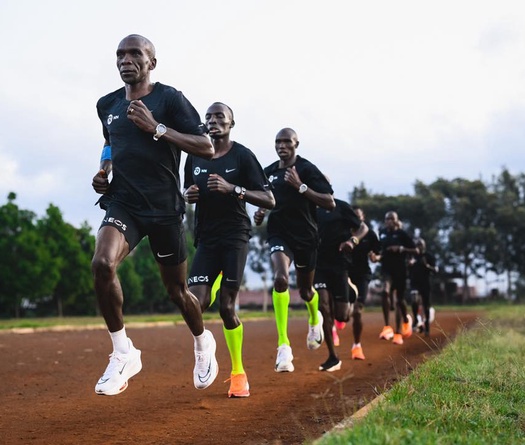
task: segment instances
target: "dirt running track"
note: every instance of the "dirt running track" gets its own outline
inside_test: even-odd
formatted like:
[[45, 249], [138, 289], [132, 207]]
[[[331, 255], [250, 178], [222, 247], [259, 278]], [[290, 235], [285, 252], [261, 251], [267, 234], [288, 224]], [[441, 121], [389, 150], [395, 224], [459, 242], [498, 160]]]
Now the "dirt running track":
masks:
[[128, 389], [118, 396], [99, 396], [94, 393], [94, 385], [106, 366], [110, 343], [105, 329], [28, 333], [0, 333], [0, 445], [70, 444], [74, 445], [139, 444], [171, 445], [178, 444], [300, 444], [318, 437], [389, 388], [418, 364], [443, 347], [460, 329], [475, 322], [476, 312], [438, 312], [430, 339], [414, 335], [401, 346], [377, 339], [382, 324], [380, 313], [364, 313], [365, 330], [362, 342], [366, 361], [352, 361], [349, 357], [352, 339], [349, 327], [342, 331], [339, 353], [343, 361], [342, 370], [332, 373], [318, 372], [318, 365], [327, 358], [326, 346], [312, 352], [306, 349], [306, 319], [291, 318], [289, 328], [294, 355], [295, 373], [275, 373], [273, 369], [276, 355], [276, 333], [273, 320], [245, 321], [245, 365], [251, 386], [251, 398], [227, 399], [227, 394], [230, 363], [220, 323], [208, 323], [208, 327], [215, 335], [218, 344], [219, 376], [210, 388], [200, 391], [192, 387], [193, 341], [185, 325], [140, 328], [128, 327], [128, 332], [137, 347], [142, 350], [143, 370], [131, 380]]

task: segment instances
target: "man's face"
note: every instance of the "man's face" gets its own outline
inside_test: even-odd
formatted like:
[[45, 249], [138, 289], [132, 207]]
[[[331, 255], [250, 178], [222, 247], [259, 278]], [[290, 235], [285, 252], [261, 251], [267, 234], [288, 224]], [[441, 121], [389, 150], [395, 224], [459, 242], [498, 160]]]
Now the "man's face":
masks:
[[224, 104], [213, 104], [208, 109], [205, 116], [205, 123], [208, 129], [210, 138], [215, 139], [219, 139], [229, 135], [234, 124], [230, 110]]
[[275, 141], [275, 149], [279, 158], [283, 161], [287, 161], [295, 156], [295, 152], [298, 146], [297, 136], [294, 132], [287, 130], [281, 130], [277, 135]]
[[119, 45], [117, 51], [117, 67], [124, 83], [131, 85], [137, 84], [144, 80], [149, 76], [149, 72], [155, 67], [156, 60], [151, 58], [148, 46], [146, 42], [139, 38], [129, 37], [122, 40]]
[[388, 212], [385, 216], [385, 227], [390, 230], [391, 230], [395, 229], [397, 221], [397, 215], [393, 212]]

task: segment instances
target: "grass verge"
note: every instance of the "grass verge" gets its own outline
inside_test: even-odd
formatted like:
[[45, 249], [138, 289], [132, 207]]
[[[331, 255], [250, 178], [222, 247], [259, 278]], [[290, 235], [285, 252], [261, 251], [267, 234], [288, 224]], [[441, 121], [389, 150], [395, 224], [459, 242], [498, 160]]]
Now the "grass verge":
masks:
[[352, 444], [383, 445], [397, 444], [426, 445], [436, 444], [475, 445], [522, 444], [525, 440], [525, 306], [498, 306], [487, 310], [486, 315], [475, 327], [463, 332], [438, 355], [420, 366], [409, 376], [391, 389], [364, 419], [355, 422], [353, 427], [331, 433], [316, 441], [316, 445]]

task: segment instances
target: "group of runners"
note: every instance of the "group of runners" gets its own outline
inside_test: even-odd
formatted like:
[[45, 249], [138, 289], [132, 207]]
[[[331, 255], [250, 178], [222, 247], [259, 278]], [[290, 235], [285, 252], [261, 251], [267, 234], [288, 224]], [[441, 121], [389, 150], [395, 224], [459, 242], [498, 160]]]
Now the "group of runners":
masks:
[[[229, 397], [249, 397], [250, 388], [242, 357], [243, 325], [236, 311], [236, 303], [245, 268], [252, 223], [246, 208], [246, 202], [256, 207], [252, 222], [260, 226], [267, 215], [267, 238], [274, 277], [272, 295], [278, 339], [275, 372], [294, 372], [293, 354], [288, 334], [288, 311], [290, 299], [290, 268], [294, 264], [298, 291], [308, 310], [307, 349], [318, 349], [325, 340], [330, 356], [318, 369], [333, 372], [342, 366], [335, 349], [337, 329], [352, 318], [354, 338], [351, 358], [365, 360], [360, 340], [362, 328], [361, 315], [371, 275], [369, 261], [380, 261], [388, 284], [382, 301], [386, 324], [380, 337], [398, 344], [413, 331], [405, 300], [401, 263], [406, 264], [405, 255], [412, 254], [417, 267], [433, 265], [427, 255], [424, 264], [415, 260], [423, 251], [401, 228], [395, 212], [389, 212], [379, 237], [366, 225], [363, 211], [335, 198], [329, 179], [311, 162], [297, 154], [300, 139], [292, 128], [279, 129], [275, 139], [276, 161], [264, 169], [252, 151], [230, 137], [235, 124], [233, 109], [224, 103], [214, 102], [207, 109], [203, 124], [195, 109], [179, 90], [149, 79], [157, 63], [154, 45], [145, 37], [133, 34], [123, 38], [117, 49], [117, 67], [124, 86], [98, 100], [97, 111], [103, 127], [104, 145], [99, 172], [93, 177], [93, 189], [102, 195], [98, 203], [106, 212], [97, 235], [92, 267], [97, 300], [108, 329], [113, 347], [107, 367], [95, 386], [96, 394], [117, 395], [127, 388], [129, 379], [142, 370], [141, 351], [135, 347], [126, 332], [123, 317], [123, 294], [117, 274], [118, 267], [140, 241], [147, 237], [168, 294], [179, 309], [194, 338], [195, 364], [193, 375], [196, 389], [205, 389], [215, 381], [219, 367], [215, 356], [216, 344], [213, 334], [205, 328], [202, 315], [218, 296], [224, 334], [231, 360]], [[186, 204], [195, 204], [194, 236], [196, 252], [189, 274], [183, 220]], [[389, 326], [391, 295], [395, 295], [396, 319], [395, 330]], [[182, 150], [187, 154], [182, 187], [179, 172]], [[429, 305], [429, 293], [425, 293], [423, 303]], [[422, 317], [430, 318], [426, 306]]]

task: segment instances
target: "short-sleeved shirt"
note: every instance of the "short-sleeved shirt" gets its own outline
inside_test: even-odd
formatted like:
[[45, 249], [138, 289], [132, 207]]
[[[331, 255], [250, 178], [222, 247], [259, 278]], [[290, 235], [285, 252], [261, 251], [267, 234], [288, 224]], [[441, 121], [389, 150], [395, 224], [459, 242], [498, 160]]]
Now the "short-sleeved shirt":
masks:
[[373, 252], [377, 255], [379, 255], [381, 251], [381, 247], [378, 236], [374, 230], [370, 229], [348, 256], [349, 262], [348, 261], [349, 273], [353, 276], [361, 276], [370, 275], [372, 271], [371, 272], [369, 257], [369, 253]]
[[431, 254], [427, 252], [421, 253], [423, 254], [414, 255], [414, 262], [409, 268], [411, 284], [412, 286], [417, 287], [421, 285], [424, 286], [428, 286], [430, 283], [430, 277], [433, 271], [429, 269], [426, 265], [430, 266], [435, 267], [436, 263], [435, 257]]
[[406, 257], [405, 253], [388, 251], [387, 248], [391, 246], [402, 246], [406, 248], [415, 248], [415, 244], [412, 238], [402, 229], [397, 229], [390, 231], [383, 228], [379, 233], [379, 238], [382, 250], [381, 257], [381, 265], [383, 273], [392, 274], [406, 273]]
[[[103, 204], [115, 203], [133, 213], [141, 216], [167, 218], [182, 215], [185, 211], [185, 203], [181, 194], [179, 173], [181, 150], [176, 146], [167, 142], [164, 137], [155, 142], [152, 134], [142, 130], [126, 116], [130, 102], [126, 98], [124, 87], [99, 99], [97, 106], [98, 115], [103, 125], [103, 136], [110, 142], [113, 168], [113, 177], [109, 190], [101, 199]], [[151, 92], [140, 99], [151, 111], [155, 120], [182, 133], [194, 135], [206, 134], [206, 129], [195, 109], [181, 92], [172, 87], [157, 82]]]
[[[313, 202], [298, 192], [298, 190], [285, 182], [284, 177], [287, 168], [279, 168], [279, 160], [263, 169], [271, 184], [276, 203], [269, 215], [267, 226], [268, 239], [274, 236], [282, 238], [294, 249], [316, 248], [318, 243], [318, 234], [316, 213], [317, 207]], [[318, 168], [309, 161], [297, 155], [294, 165], [301, 181], [313, 190], [319, 193], [333, 193], [332, 187]]]
[[350, 239], [352, 232], [360, 227], [361, 222], [358, 216], [347, 202], [335, 198], [336, 208], [331, 211], [320, 208], [317, 208], [318, 231], [320, 239], [318, 250], [317, 267], [323, 269], [347, 270], [347, 263], [346, 254], [339, 251], [340, 244]]
[[190, 155], [186, 158], [184, 189], [196, 184], [199, 188], [199, 200], [196, 204], [195, 211], [195, 243], [203, 242], [209, 244], [227, 240], [238, 240], [247, 242], [251, 235], [251, 222], [246, 210], [246, 202], [231, 194], [225, 194], [208, 190], [207, 182], [210, 174], [218, 174], [231, 184], [242, 186], [249, 190], [262, 191], [268, 191], [271, 187], [262, 168], [253, 152], [241, 144], [234, 142], [231, 149], [223, 156], [209, 160]]

